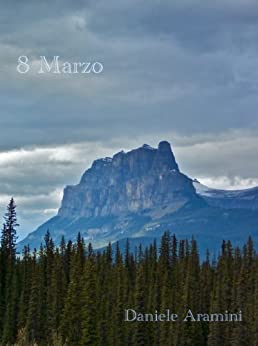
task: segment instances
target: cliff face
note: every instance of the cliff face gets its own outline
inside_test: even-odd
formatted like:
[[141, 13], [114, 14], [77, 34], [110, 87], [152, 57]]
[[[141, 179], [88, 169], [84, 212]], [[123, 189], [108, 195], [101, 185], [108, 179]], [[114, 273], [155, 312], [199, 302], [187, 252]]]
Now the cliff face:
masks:
[[139, 212], [145, 209], [150, 209], [167, 205], [180, 206], [184, 205], [189, 199], [197, 197], [191, 180], [180, 172], [169, 143], [164, 141], [159, 143], [157, 150], [145, 144], [140, 148], [131, 151], [127, 153], [121, 152], [116, 154], [111, 158], [105, 158], [94, 161], [92, 167], [84, 173], [79, 184], [75, 186], [69, 186], [65, 188], [61, 207], [58, 213], [60, 217], [76, 218], [83, 217], [100, 217], [114, 215], [121, 215], [122, 213]]

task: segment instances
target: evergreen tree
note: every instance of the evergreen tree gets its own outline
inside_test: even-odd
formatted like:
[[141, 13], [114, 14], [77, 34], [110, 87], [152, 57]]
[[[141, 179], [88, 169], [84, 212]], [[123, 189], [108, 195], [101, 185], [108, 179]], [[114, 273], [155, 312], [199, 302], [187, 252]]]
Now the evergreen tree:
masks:
[[28, 315], [26, 321], [26, 339], [27, 339], [31, 342], [35, 342], [35, 341], [39, 342], [41, 337], [40, 326], [41, 328], [40, 318], [41, 320], [40, 311], [40, 307], [41, 305], [39, 292], [40, 290], [40, 275], [39, 268], [36, 262], [36, 253], [34, 250], [33, 259], [33, 260], [32, 283], [30, 293], [30, 297], [28, 309]]
[[5, 345], [12, 344], [16, 341], [18, 311], [17, 312], [18, 302], [18, 298], [19, 294], [18, 290], [19, 286], [18, 285], [18, 279], [19, 279], [18, 275], [15, 271], [12, 276], [12, 281], [10, 286], [8, 286], [8, 291], [9, 291], [6, 309], [5, 316], [5, 320], [2, 337], [2, 344]]
[[253, 329], [253, 337], [254, 345], [252, 346], [258, 346], [258, 256], [256, 256], [256, 265], [254, 273], [255, 280], [255, 284], [254, 303], [254, 317], [253, 322], [254, 320]]
[[20, 226], [17, 222], [16, 211], [16, 206], [13, 198], [12, 197], [7, 207], [7, 211], [4, 217], [5, 222], [3, 226], [3, 228], [1, 240], [1, 247], [2, 251], [7, 259], [9, 260], [12, 265], [15, 260], [16, 252], [16, 242], [17, 238], [16, 233], [16, 227]]
[[25, 246], [22, 253], [23, 257], [23, 261], [22, 259], [20, 266], [21, 286], [21, 292], [19, 302], [18, 326], [19, 330], [25, 328], [27, 315], [28, 315], [28, 311], [30, 298], [32, 279], [32, 261], [29, 247]]
[[94, 255], [90, 255], [90, 256], [86, 261], [84, 269], [83, 277], [82, 304], [83, 302], [82, 319], [81, 323], [82, 327], [82, 331], [81, 346], [91, 346], [98, 345], [98, 328], [97, 319], [98, 307], [97, 309], [98, 304], [96, 294], [96, 266], [95, 259]]
[[[139, 312], [144, 313], [145, 311], [145, 301], [146, 297], [145, 290], [145, 286], [144, 267], [142, 259], [139, 264], [138, 263], [136, 282], [135, 295], [135, 310]], [[134, 345], [136, 345], [142, 346], [146, 345], [146, 328], [145, 323], [135, 322], [133, 339]]]
[[80, 258], [75, 250], [71, 256], [71, 269], [70, 280], [67, 291], [65, 299], [64, 309], [62, 315], [60, 325], [60, 332], [62, 336], [64, 344], [71, 346], [76, 346], [80, 345], [82, 334], [82, 312], [83, 308], [82, 303], [82, 271]]
[[67, 281], [64, 270], [61, 257], [59, 253], [59, 249], [56, 249], [53, 266], [52, 270], [50, 283], [48, 297], [48, 305], [49, 303], [48, 312], [48, 324], [49, 332], [51, 336], [51, 341], [58, 340], [60, 337], [58, 331], [61, 320], [62, 313], [64, 306], [65, 296], [67, 288]]
[[[17, 222], [16, 211], [16, 206], [13, 198], [12, 197], [7, 207], [7, 211], [4, 217], [4, 222], [1, 237], [0, 264], [0, 334], [3, 338], [4, 329], [4, 325], [7, 318], [10, 318], [10, 311], [11, 307], [10, 302], [12, 295], [11, 288], [14, 280], [13, 276], [16, 256], [16, 242], [17, 238], [16, 233], [16, 227], [20, 226]], [[8, 314], [6, 310], [8, 306]]]

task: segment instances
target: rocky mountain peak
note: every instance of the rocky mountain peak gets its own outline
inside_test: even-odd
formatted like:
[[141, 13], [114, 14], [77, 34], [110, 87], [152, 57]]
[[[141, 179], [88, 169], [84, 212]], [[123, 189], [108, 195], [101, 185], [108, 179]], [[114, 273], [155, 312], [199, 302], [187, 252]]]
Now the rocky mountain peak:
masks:
[[83, 175], [79, 184], [74, 186], [67, 186], [65, 189], [61, 207], [58, 214], [65, 217], [95, 217], [111, 215], [118, 215], [122, 213], [135, 213], [145, 209], [152, 208], [166, 204], [172, 205], [176, 207], [181, 206], [190, 199], [197, 197], [191, 180], [180, 172], [169, 143], [165, 141], [159, 143], [158, 148], [153, 148], [146, 144], [140, 147], [127, 152], [121, 151], [115, 154], [112, 158], [108, 157], [100, 159], [94, 161], [91, 167]]
[[158, 148], [154, 148], [147, 144], [132, 150], [126, 153], [123, 151], [116, 153], [112, 158], [108, 157], [95, 160], [90, 168], [83, 175], [80, 183], [83, 184], [88, 182], [93, 175], [97, 176], [108, 172], [113, 175], [119, 174], [121, 179], [124, 180], [129, 178], [143, 176], [151, 172], [162, 173], [168, 170], [174, 170], [179, 172], [179, 169], [169, 143], [165, 141], [159, 142]]
[[165, 151], [163, 152], [167, 151], [171, 151], [171, 147], [169, 142], [165, 141], [161, 141], [160, 143], [159, 141], [158, 148], [160, 151]]
[[156, 157], [155, 164], [157, 167], [158, 168], [162, 168], [179, 171], [178, 165], [177, 164], [173, 153], [171, 149], [170, 143], [166, 141], [161, 141], [158, 146], [157, 155]]

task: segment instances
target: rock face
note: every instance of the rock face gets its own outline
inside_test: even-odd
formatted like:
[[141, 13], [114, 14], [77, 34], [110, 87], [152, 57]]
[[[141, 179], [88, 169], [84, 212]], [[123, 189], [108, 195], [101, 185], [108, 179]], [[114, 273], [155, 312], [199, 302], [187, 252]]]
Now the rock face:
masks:
[[62, 203], [57, 215], [40, 226], [17, 245], [20, 251], [24, 245], [30, 244], [31, 248], [38, 247], [43, 242], [45, 233], [48, 229], [57, 245], [64, 234], [66, 240], [75, 240], [79, 231], [87, 242], [92, 242], [95, 249], [104, 246], [109, 242], [123, 241], [127, 238], [131, 239], [134, 245], [141, 243], [146, 244], [155, 238], [159, 239], [165, 230], [169, 230], [180, 238], [189, 238], [193, 235], [199, 240], [201, 254], [207, 249], [218, 251], [222, 239], [229, 239], [234, 243], [240, 245], [247, 239], [248, 235], [252, 235], [254, 240], [258, 242], [258, 217], [257, 208], [253, 208], [258, 199], [258, 189], [238, 193], [214, 190], [202, 186], [196, 181], [189, 178], [180, 171], [168, 141], [161, 141], [156, 149], [146, 145], [126, 153], [122, 151], [116, 154], [111, 158], [97, 159], [83, 175], [78, 185], [65, 187]]
[[84, 173], [79, 184], [75, 186], [67, 186], [65, 189], [61, 207], [58, 213], [59, 217], [77, 218], [84, 217], [88, 218], [93, 217], [100, 217], [113, 215], [116, 216], [126, 213], [138, 213], [145, 209], [150, 209], [170, 204], [183, 206], [190, 198], [195, 198], [196, 194], [190, 179], [181, 173], [176, 162], [169, 143], [164, 141], [159, 143], [158, 150], [145, 145], [128, 153], [120, 152], [114, 155], [113, 158], [105, 158], [94, 161], [91, 168]]

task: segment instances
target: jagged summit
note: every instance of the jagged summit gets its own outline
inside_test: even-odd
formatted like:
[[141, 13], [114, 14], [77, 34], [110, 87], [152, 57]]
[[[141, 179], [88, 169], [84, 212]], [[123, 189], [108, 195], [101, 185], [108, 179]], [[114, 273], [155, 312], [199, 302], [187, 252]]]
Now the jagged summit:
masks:
[[120, 213], [137, 212], [147, 208], [152, 208], [165, 203], [170, 204], [183, 205], [189, 198], [189, 196], [194, 197], [196, 194], [190, 179], [180, 173], [169, 143], [164, 141], [159, 143], [158, 149], [150, 148], [147, 144], [141, 147], [130, 151], [126, 153], [122, 151], [118, 152], [111, 158], [107, 158], [95, 160], [92, 165], [83, 175], [79, 184], [74, 186], [67, 186], [65, 189], [61, 207], [57, 215], [64, 217], [92, 217], [112, 215], [119, 215]]
[[172, 152], [170, 144], [166, 141], [161, 141], [158, 146], [157, 156], [156, 159], [155, 163], [157, 166], [158, 167], [165, 167], [169, 169], [179, 171], [179, 169], [174, 156], [173, 152]]
[[165, 141], [159, 142], [159, 144], [157, 149], [146, 144], [136, 149], [134, 149], [126, 153], [123, 151], [116, 153], [112, 158], [108, 157], [95, 160], [90, 168], [83, 175], [80, 183], [82, 184], [88, 181], [93, 174], [96, 174], [105, 168], [105, 173], [110, 172], [116, 174], [120, 171], [120, 175], [124, 178], [148, 174], [150, 171], [154, 171], [162, 173], [168, 170], [174, 170], [179, 172], [179, 169], [169, 143]]
[[142, 148], [148, 150], [154, 150], [156, 149], [151, 146], [147, 144], [143, 144]]

